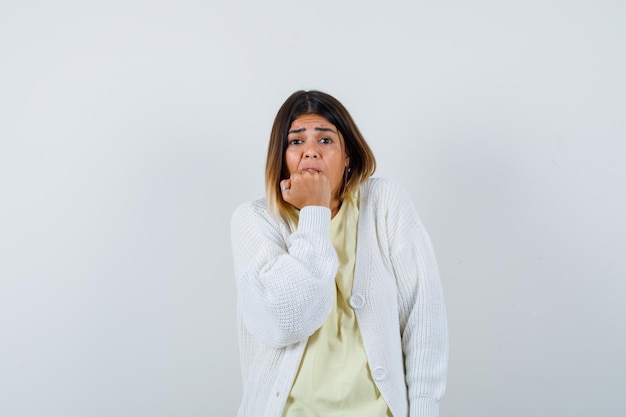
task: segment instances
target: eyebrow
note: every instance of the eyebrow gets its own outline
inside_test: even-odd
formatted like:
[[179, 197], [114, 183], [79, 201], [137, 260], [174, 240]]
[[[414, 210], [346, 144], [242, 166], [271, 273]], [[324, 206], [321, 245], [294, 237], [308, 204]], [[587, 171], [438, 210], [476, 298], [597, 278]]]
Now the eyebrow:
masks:
[[[336, 131], [331, 128], [325, 127], [315, 127], [314, 130], [317, 131], [324, 132], [328, 132], [337, 133]], [[290, 130], [288, 133], [288, 134], [297, 133], [301, 133], [307, 130], [305, 129], [307, 128], [301, 128], [299, 129]]]

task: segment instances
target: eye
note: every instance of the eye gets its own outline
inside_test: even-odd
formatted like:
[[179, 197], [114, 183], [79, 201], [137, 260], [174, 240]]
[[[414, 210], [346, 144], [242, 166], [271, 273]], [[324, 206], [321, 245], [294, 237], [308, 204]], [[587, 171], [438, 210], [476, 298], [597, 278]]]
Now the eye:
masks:
[[321, 138], [319, 141], [324, 144], [328, 144], [332, 143], [332, 140], [329, 138]]
[[301, 144], [303, 141], [300, 139], [291, 139], [293, 140], [289, 140], [288, 143], [290, 145], [294, 145]]

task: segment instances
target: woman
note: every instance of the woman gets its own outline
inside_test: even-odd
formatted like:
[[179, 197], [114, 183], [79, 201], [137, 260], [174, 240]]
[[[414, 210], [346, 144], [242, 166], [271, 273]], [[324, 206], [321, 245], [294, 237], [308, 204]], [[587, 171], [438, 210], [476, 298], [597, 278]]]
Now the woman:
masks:
[[436, 262], [429, 238], [404, 190], [392, 181], [370, 178], [376, 168], [374, 156], [346, 109], [335, 98], [317, 91], [298, 91], [289, 97], [277, 113], [271, 133], [266, 164], [266, 197], [240, 206], [233, 215], [231, 229], [238, 294], [238, 321], [243, 382], [243, 398], [238, 417], [385, 417], [429, 417], [438, 415], [439, 401], [445, 390], [448, 344], [444, 304]]

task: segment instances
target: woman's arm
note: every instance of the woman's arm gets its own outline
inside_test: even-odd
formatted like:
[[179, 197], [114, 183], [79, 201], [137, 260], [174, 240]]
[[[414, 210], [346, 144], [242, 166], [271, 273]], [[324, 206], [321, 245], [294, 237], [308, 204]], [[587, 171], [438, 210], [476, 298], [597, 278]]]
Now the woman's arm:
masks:
[[335, 277], [338, 265], [335, 252], [330, 239], [330, 211], [327, 207], [307, 206], [300, 211], [298, 229], [286, 238], [280, 232], [279, 226], [262, 203], [256, 202], [239, 207], [232, 216], [231, 233], [238, 291], [238, 302], [244, 323], [248, 331], [267, 344], [277, 348], [305, 340], [323, 324], [331, 310], [335, 294]]
[[415, 210], [408, 194], [399, 186], [394, 201], [391, 206], [394, 213], [389, 217], [391, 233], [394, 237], [390, 246], [390, 255], [397, 282], [402, 344], [405, 362], [406, 380], [408, 388], [410, 417], [434, 417], [438, 415], [440, 400], [445, 392], [448, 358], [448, 340], [447, 325], [443, 295], [437, 264], [430, 239]]

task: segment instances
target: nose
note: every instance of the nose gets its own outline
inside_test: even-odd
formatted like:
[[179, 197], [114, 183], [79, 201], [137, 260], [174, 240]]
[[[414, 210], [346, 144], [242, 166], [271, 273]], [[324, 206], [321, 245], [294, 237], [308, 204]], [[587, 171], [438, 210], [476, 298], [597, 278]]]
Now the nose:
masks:
[[315, 144], [309, 144], [305, 149], [304, 153], [304, 157], [307, 158], [318, 158], [318, 152]]

